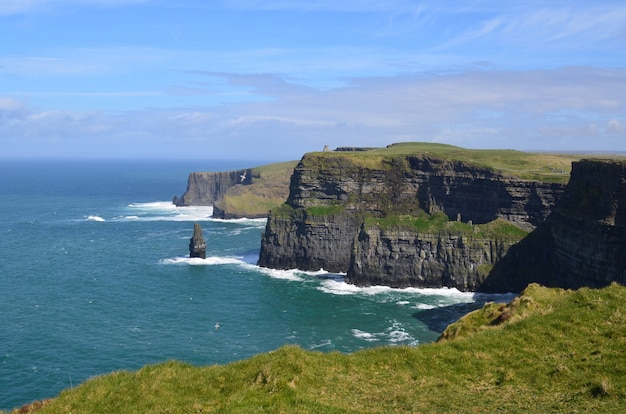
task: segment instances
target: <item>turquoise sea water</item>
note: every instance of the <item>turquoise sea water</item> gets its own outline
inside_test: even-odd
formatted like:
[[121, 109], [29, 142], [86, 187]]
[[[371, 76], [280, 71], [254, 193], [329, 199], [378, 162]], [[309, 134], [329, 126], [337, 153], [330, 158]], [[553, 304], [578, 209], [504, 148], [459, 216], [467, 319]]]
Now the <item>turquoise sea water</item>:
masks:
[[[344, 283], [342, 275], [320, 272], [278, 271], [256, 267], [265, 220], [213, 220], [210, 207], [175, 208], [168, 200], [184, 192], [189, 171], [221, 171], [263, 164], [185, 161], [0, 161], [0, 409], [11, 409], [31, 401], [55, 396], [64, 388], [76, 386], [90, 377], [121, 369], [134, 370], [146, 364], [175, 359], [198, 365], [226, 363], [293, 343], [310, 350], [352, 352], [362, 348], [385, 345], [417, 345], [435, 340], [448, 323], [488, 300], [509, 300], [511, 296], [475, 295], [447, 289], [392, 289], [384, 287], [358, 288]], [[206, 260], [188, 258], [188, 243], [195, 222], [201, 223], [208, 246]]]

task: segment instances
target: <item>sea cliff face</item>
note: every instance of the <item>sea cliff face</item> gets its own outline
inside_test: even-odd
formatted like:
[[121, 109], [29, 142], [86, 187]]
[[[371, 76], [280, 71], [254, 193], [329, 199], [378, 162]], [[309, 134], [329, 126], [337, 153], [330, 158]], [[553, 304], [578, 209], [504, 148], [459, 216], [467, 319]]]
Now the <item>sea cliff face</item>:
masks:
[[547, 220], [527, 237], [511, 249], [501, 262], [497, 264], [483, 285], [483, 290], [498, 291], [508, 288], [518, 291], [531, 282], [537, 282], [547, 286], [570, 288], [606, 286], [612, 282], [626, 284], [626, 161], [586, 159], [572, 164], [571, 178], [562, 197]]
[[467, 234], [451, 229], [444, 229], [433, 231], [422, 231], [380, 228], [363, 226], [354, 241], [350, 264], [346, 279], [349, 283], [360, 285], [383, 285], [397, 288], [414, 287], [438, 288], [443, 286], [456, 288], [463, 291], [476, 291], [486, 278], [494, 263], [501, 259], [512, 245], [516, 243], [523, 234], [518, 231], [514, 237], [507, 237], [493, 234], [485, 235], [480, 232]]
[[279, 163], [269, 164], [253, 168], [222, 172], [195, 172], [190, 174], [188, 179], [187, 190], [182, 197], [173, 199], [173, 203], [180, 206], [203, 205], [213, 205], [213, 218], [230, 219], [245, 218], [263, 218], [267, 216], [269, 210], [284, 203], [289, 193], [289, 180], [296, 164], [295, 160]]
[[[524, 233], [482, 236], [482, 230], [474, 226], [485, 225], [496, 220], [503, 220], [527, 231], [532, 230], [549, 215], [556, 199], [561, 195], [564, 185], [517, 179], [485, 168], [457, 161], [450, 161], [424, 155], [399, 156], [365, 161], [343, 154], [313, 153], [304, 155], [291, 177], [289, 198], [283, 207], [271, 211], [262, 241], [259, 265], [271, 268], [313, 270], [323, 269], [335, 272], [346, 272], [348, 281], [361, 285], [382, 284], [400, 287], [409, 286], [435, 287], [450, 286], [465, 290], [476, 290], [486, 277], [489, 270]], [[388, 221], [382, 226], [366, 222], [368, 218], [416, 217], [420, 211], [445, 217], [466, 227], [462, 229], [437, 226], [420, 231], [410, 225], [395, 226]]]
[[206, 206], [213, 205], [223, 197], [230, 188], [238, 184], [247, 185], [252, 182], [253, 177], [251, 169], [244, 169], [225, 172], [193, 172], [189, 174], [186, 192], [179, 198], [174, 196], [173, 203], [179, 206]]

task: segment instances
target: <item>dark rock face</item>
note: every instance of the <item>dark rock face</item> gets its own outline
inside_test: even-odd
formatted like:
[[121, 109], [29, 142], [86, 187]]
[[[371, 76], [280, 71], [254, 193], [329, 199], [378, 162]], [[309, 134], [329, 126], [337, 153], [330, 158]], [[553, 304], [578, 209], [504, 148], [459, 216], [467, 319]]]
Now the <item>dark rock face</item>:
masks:
[[423, 156], [400, 157], [382, 162], [382, 166], [368, 167], [353, 163], [349, 157], [306, 154], [297, 166], [291, 179], [289, 197], [284, 207], [271, 212], [262, 240], [259, 265], [270, 268], [313, 270], [323, 269], [334, 272], [347, 272], [349, 281], [359, 285], [383, 284], [399, 287], [411, 286], [430, 287], [452, 286], [464, 290], [476, 290], [485, 278], [489, 267], [502, 257], [513, 242], [502, 240], [464, 239], [447, 232], [432, 234], [407, 231], [394, 233], [380, 229], [362, 226], [366, 217], [381, 217], [391, 214], [413, 214], [420, 208], [430, 213], [443, 212], [451, 219], [480, 224], [503, 218], [528, 231], [532, 230], [548, 216], [555, 201], [562, 193], [564, 185], [519, 180], [495, 172], [489, 169]]
[[614, 282], [626, 284], [626, 162], [599, 160], [582, 160], [572, 164], [571, 178], [561, 199], [547, 221], [517, 245], [510, 249], [507, 255], [494, 268], [482, 287], [485, 291], [501, 291], [506, 289], [520, 291], [529, 283], [536, 282], [548, 286], [556, 286], [565, 288], [602, 287]]
[[251, 169], [238, 170], [225, 172], [194, 172], [189, 174], [186, 192], [180, 197], [174, 197], [173, 204], [180, 206], [189, 206], [193, 205], [197, 206], [204, 205], [208, 206], [213, 205], [222, 198], [228, 189], [238, 184], [246, 185], [252, 183], [253, 175]]
[[189, 250], [191, 258], [199, 258], [206, 259], [206, 243], [203, 237], [202, 233], [202, 229], [199, 223], [194, 223], [194, 231], [189, 243]]
[[296, 209], [285, 215], [270, 214], [265, 232], [262, 238], [259, 266], [278, 269], [296, 269], [316, 271], [322, 269], [332, 272], [345, 272], [350, 261], [351, 248], [354, 236], [358, 230], [360, 223], [359, 217], [344, 212], [333, 215], [317, 216], [309, 214], [303, 209]]
[[378, 228], [367, 229], [363, 227], [357, 237], [353, 246], [352, 257], [346, 281], [358, 285], [383, 285], [397, 288], [414, 287], [436, 288], [441, 287], [453, 287], [463, 291], [474, 291], [478, 289], [494, 263], [501, 259], [515, 241], [503, 238], [470, 237], [442, 231], [430, 233], [402, 230], [386, 230]]

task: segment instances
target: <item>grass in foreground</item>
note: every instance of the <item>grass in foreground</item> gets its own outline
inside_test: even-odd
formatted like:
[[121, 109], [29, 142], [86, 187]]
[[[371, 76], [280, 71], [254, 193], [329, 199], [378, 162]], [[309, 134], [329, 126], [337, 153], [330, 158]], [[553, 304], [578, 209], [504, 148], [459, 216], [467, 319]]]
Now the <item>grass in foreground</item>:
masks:
[[615, 285], [600, 290], [584, 289], [568, 291], [530, 285], [515, 303], [508, 305], [488, 305], [460, 321], [463, 325], [445, 341], [416, 347], [382, 347], [350, 354], [309, 352], [294, 346], [286, 346], [275, 351], [223, 366], [197, 367], [172, 361], [146, 367], [136, 372], [117, 372], [90, 380], [72, 390], [66, 390], [44, 407], [39, 413], [171, 413], [247, 413], [251, 412], [294, 413], [387, 413], [392, 412], [461, 413], [490, 413], [567, 412], [622, 413], [626, 407], [626, 287]]

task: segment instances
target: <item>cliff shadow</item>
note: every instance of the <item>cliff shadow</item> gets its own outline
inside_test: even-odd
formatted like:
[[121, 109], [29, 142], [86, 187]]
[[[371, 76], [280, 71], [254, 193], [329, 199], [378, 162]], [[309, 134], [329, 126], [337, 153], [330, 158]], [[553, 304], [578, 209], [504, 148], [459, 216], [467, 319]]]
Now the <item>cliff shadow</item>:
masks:
[[477, 302], [455, 304], [447, 306], [430, 309], [421, 310], [413, 314], [413, 317], [423, 323], [432, 331], [442, 333], [446, 327], [468, 313], [478, 309], [482, 308], [487, 301], [475, 301]]
[[549, 222], [539, 226], [519, 242], [511, 247], [503, 258], [496, 263], [478, 289], [481, 292], [491, 293], [520, 292], [529, 284], [535, 282], [547, 286], [560, 285], [555, 279], [555, 270], [552, 259], [554, 255], [554, 240]]

